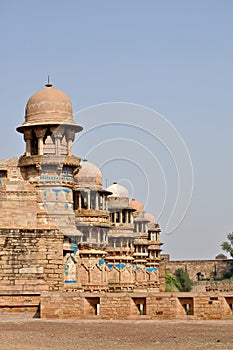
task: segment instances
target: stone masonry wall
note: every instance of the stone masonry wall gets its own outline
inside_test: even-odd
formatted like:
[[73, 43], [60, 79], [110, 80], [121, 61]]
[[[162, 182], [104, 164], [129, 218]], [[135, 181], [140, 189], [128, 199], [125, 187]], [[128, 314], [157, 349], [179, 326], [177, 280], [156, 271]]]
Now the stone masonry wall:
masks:
[[183, 268], [188, 271], [190, 277], [193, 281], [197, 281], [197, 273], [201, 272], [202, 273], [204, 278], [208, 278], [210, 279], [217, 278], [221, 278], [224, 271], [225, 271], [229, 270], [233, 263], [233, 259], [221, 260], [216, 259], [214, 260], [198, 260], [176, 261], [167, 261], [165, 262], [166, 266], [166, 269], [169, 274], [174, 274], [175, 270], [179, 268]]
[[6, 178], [0, 183], [0, 227], [20, 228], [21, 227], [36, 227], [37, 221], [37, 210], [38, 212], [37, 197], [38, 195], [34, 185], [29, 180], [25, 178], [25, 174], [23, 174], [18, 166], [18, 158], [7, 160], [0, 160], [0, 173], [1, 169], [5, 169]]
[[0, 291], [13, 291], [24, 292], [22, 291], [38, 292], [46, 290], [59, 290], [63, 288], [63, 236], [58, 230], [48, 230], [4, 229], [0, 229]]
[[103, 319], [197, 319], [233, 319], [233, 294], [227, 293], [151, 293], [104, 293], [56, 292], [43, 292], [41, 295], [41, 318], [65, 318], [70, 319], [91, 318], [95, 317]]
[[39, 317], [40, 315], [40, 294], [32, 293], [28, 294], [28, 293], [17, 294], [4, 292], [0, 291], [0, 314], [9, 313], [29, 313], [33, 314], [33, 317]]
[[212, 280], [208, 281], [199, 281], [194, 283], [192, 290], [192, 292], [232, 292], [233, 294], [233, 280], [227, 280], [217, 281]]

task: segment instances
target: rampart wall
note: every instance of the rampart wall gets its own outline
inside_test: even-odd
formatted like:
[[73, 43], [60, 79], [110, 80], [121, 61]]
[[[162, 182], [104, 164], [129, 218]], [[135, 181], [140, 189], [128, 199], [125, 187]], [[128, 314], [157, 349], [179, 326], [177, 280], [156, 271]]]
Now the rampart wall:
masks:
[[228, 271], [232, 266], [233, 264], [233, 259], [220, 260], [216, 259], [214, 260], [191, 260], [165, 261], [166, 267], [166, 271], [170, 274], [174, 274], [175, 270], [179, 268], [183, 268], [188, 272], [190, 277], [193, 281], [197, 281], [198, 279], [197, 274], [202, 274], [201, 278], [206, 279], [222, 278], [224, 272]]

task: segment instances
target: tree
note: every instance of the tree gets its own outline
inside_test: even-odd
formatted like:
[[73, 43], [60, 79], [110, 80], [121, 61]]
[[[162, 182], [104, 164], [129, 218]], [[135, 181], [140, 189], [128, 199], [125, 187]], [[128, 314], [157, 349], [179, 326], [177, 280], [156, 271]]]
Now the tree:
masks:
[[[224, 241], [221, 245], [221, 248], [226, 252], [233, 258], [233, 232], [232, 232], [227, 235], [227, 237], [228, 241]], [[233, 264], [231, 261], [231, 265], [230, 268], [227, 269], [227, 271], [224, 271], [223, 276], [224, 279], [228, 279], [233, 278]]]
[[170, 275], [166, 272], [165, 273], [166, 288], [166, 292], [175, 292], [180, 291], [180, 287], [181, 288], [180, 284], [175, 277], [174, 277]]
[[183, 292], [187, 292], [191, 291], [193, 284], [193, 283], [190, 278], [188, 272], [182, 268], [180, 268], [176, 270], [174, 274], [176, 278], [177, 282], [178, 280], [178, 284], [179, 286], [180, 284], [179, 291]]
[[233, 232], [232, 232], [227, 235], [227, 237], [228, 241], [224, 241], [221, 245], [221, 248], [226, 252], [230, 254], [233, 259]]

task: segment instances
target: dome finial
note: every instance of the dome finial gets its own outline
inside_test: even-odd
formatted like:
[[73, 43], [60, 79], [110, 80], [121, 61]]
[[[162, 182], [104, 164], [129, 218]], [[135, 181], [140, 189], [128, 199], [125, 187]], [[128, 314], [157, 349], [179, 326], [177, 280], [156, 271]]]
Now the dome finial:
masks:
[[44, 85], [47, 87], [52, 87], [52, 83], [50, 83], [50, 79], [48, 74], [48, 82]]

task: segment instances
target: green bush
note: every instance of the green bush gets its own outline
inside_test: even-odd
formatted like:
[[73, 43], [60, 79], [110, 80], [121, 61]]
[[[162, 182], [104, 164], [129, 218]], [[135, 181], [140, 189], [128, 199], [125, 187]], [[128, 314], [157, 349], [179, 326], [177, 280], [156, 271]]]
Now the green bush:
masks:
[[179, 291], [181, 286], [180, 285], [178, 281], [177, 281], [175, 277], [173, 277], [170, 275], [166, 273], [165, 272], [166, 287], [166, 291], [169, 292], [174, 292]]
[[182, 268], [180, 268], [176, 270], [174, 274], [178, 283], [179, 287], [179, 291], [183, 292], [187, 292], [191, 291], [193, 284], [193, 283], [190, 278], [188, 272]]

